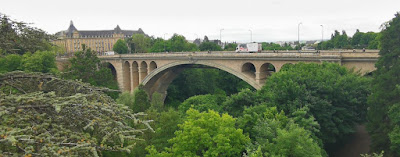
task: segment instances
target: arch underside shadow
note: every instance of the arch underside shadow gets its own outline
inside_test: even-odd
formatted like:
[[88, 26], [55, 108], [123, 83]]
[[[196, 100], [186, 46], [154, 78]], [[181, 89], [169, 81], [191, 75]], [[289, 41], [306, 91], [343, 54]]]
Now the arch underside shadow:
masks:
[[238, 72], [232, 69], [222, 65], [201, 61], [191, 62], [193, 61], [183, 61], [179, 62], [175, 62], [159, 67], [147, 75], [144, 79], [142, 83], [144, 86], [144, 88], [149, 95], [151, 97], [154, 92], [157, 92], [163, 95], [163, 100], [164, 100], [167, 94], [166, 92], [168, 88], [168, 87], [175, 78], [186, 68], [190, 67], [190, 65], [200, 65], [204, 66], [211, 67], [225, 71], [237, 77], [246, 82], [254, 88], [256, 89], [260, 89], [262, 87], [258, 84], [257, 84], [254, 78], [250, 78], [243, 73]]

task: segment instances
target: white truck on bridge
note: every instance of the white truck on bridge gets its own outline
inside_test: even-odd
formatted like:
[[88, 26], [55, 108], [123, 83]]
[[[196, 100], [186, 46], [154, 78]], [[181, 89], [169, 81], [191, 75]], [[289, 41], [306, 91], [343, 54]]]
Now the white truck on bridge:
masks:
[[245, 44], [238, 44], [237, 48], [236, 46], [236, 50], [235, 52], [239, 53], [243, 52], [241, 53], [246, 53], [261, 52], [262, 48], [262, 44], [256, 43], [249, 43]]

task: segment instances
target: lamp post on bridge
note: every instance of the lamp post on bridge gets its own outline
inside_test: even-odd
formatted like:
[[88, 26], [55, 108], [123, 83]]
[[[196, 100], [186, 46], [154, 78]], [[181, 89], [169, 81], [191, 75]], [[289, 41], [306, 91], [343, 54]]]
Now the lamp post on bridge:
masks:
[[321, 45], [321, 51], [323, 48], [323, 44], [322, 46], [323, 39], [323, 35], [324, 29], [323, 25], [319, 25], [322, 27], [322, 32]]
[[225, 29], [220, 29], [220, 40], [222, 46], [222, 36], [221, 32]]
[[301, 46], [300, 43], [300, 26], [302, 23], [301, 21], [298, 25], [298, 39], [299, 49], [301, 49], [300, 46]]
[[250, 42], [251, 44], [252, 40], [252, 30], [249, 29], [248, 31], [250, 31], [250, 38], [251, 36], [250, 40], [251, 38]]
[[164, 33], [164, 50], [166, 53], [166, 49], [165, 42], [166, 44], [165, 35], [169, 33]]

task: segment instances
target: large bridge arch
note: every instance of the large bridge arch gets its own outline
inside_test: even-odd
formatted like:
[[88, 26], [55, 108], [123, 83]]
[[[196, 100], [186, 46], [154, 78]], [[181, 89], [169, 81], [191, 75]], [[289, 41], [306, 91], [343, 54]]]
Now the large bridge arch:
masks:
[[159, 67], [149, 73], [144, 79], [142, 83], [144, 85], [144, 89], [146, 90], [150, 97], [151, 97], [154, 92], [157, 92], [163, 94], [165, 100], [166, 92], [166, 91], [171, 82], [174, 80], [177, 75], [185, 69], [184, 65], [202, 65], [219, 69], [227, 72], [243, 80], [256, 89], [260, 89], [261, 87], [256, 81], [254, 78], [251, 78], [243, 73], [240, 72], [230, 68], [223, 65], [205, 61], [195, 61], [197, 62], [189, 61], [177, 61], [179, 62], [175, 62], [167, 64], [161, 67]]
[[118, 80], [118, 73], [116, 67], [117, 66], [110, 62], [103, 62], [102, 64], [104, 65], [111, 70], [111, 74], [113, 75], [114, 79], [114, 80]]

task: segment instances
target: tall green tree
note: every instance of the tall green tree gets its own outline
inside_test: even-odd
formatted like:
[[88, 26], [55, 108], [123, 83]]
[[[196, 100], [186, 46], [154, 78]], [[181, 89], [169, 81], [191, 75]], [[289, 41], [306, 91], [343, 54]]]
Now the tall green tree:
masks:
[[368, 129], [370, 133], [372, 141], [371, 149], [375, 152], [379, 152], [384, 149], [385, 153], [385, 156], [400, 156], [400, 112], [399, 108], [400, 104], [400, 81], [398, 78], [400, 75], [400, 15], [399, 11], [392, 20], [384, 24], [384, 28], [381, 33], [382, 34], [380, 42], [381, 44], [381, 48], [379, 53], [380, 57], [376, 65], [377, 70], [373, 73], [373, 94], [369, 97], [368, 124]]
[[143, 34], [135, 34], [133, 35], [131, 40], [133, 47], [131, 47], [132, 51], [136, 53], [145, 53], [149, 52], [149, 50], [151, 46], [151, 38]]
[[113, 51], [119, 54], [124, 54], [128, 53], [128, 47], [126, 42], [124, 41], [126, 40], [120, 39], [114, 44], [113, 49]]
[[105, 87], [113, 89], [118, 89], [118, 85], [112, 74], [111, 70], [107, 66], [107, 64], [102, 64], [97, 56], [95, 52], [88, 48], [84, 45], [82, 45], [83, 51], [79, 51], [75, 53], [73, 57], [69, 59], [69, 64], [67, 64], [62, 74], [61, 75], [63, 78], [75, 80], [80, 80], [84, 82], [90, 83], [92, 85]]
[[193, 51], [195, 51], [199, 50], [196, 44], [190, 43], [188, 42], [184, 36], [178, 34], [174, 34], [168, 41], [168, 51], [173, 52]]
[[152, 45], [150, 51], [153, 52], [166, 52], [167, 50], [167, 41], [163, 40], [165, 39], [159, 38], [155, 38], [157, 39], [152, 39]]
[[27, 52], [46, 51], [51, 50], [52, 46], [50, 43], [50, 39], [53, 39], [53, 36], [49, 35], [44, 31], [40, 29], [30, 26], [26, 23], [18, 21], [11, 20], [7, 15], [0, 13], [0, 48], [3, 54], [19, 54], [21, 55]]
[[149, 98], [147, 94], [144, 90], [142, 85], [139, 85], [138, 88], [136, 88], [133, 94], [132, 94], [128, 92], [121, 93], [117, 100], [117, 102], [123, 104], [127, 106], [135, 112], [144, 112], [148, 109], [150, 108], [151, 104]]

